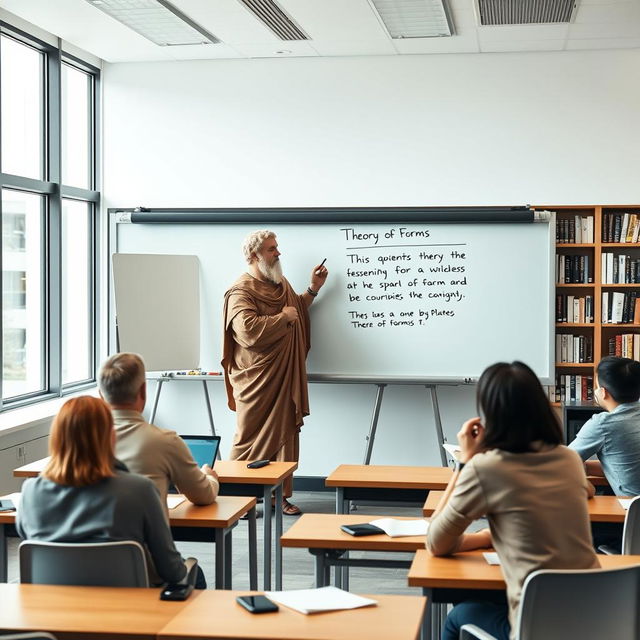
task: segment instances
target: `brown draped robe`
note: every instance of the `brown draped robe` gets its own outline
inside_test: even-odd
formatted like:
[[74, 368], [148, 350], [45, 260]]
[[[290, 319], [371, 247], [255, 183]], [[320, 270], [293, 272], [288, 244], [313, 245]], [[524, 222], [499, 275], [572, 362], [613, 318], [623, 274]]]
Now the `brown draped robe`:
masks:
[[[305, 416], [309, 414], [307, 382], [305, 361], [310, 345], [310, 329], [307, 305], [283, 277], [281, 285], [260, 281], [245, 272], [224, 295], [224, 334], [222, 366], [224, 371], [229, 408], [237, 413], [237, 426], [230, 458], [244, 460], [264, 459], [294, 461], [298, 460], [298, 435]], [[281, 312], [284, 306], [294, 306], [298, 311], [298, 321], [289, 324]], [[291, 495], [291, 482], [285, 484], [285, 495]]]

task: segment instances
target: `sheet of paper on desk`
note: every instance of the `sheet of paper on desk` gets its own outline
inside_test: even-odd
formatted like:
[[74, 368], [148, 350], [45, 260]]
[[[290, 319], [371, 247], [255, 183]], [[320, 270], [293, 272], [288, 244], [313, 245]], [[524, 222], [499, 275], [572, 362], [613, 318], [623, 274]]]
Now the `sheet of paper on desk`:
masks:
[[402, 520], [391, 518], [381, 518], [369, 523], [378, 527], [391, 537], [415, 536], [426, 535], [429, 525], [427, 521], [423, 519], [407, 520]]
[[500, 559], [497, 553], [495, 552], [483, 552], [483, 555], [485, 559], [489, 565], [499, 565], [501, 564]]
[[168, 509], [172, 509], [176, 507], [180, 504], [185, 501], [185, 497], [181, 495], [167, 495], [167, 505]]
[[456, 460], [458, 459], [458, 454], [460, 453], [461, 449], [459, 445], [454, 444], [444, 443], [442, 446], [453, 459]]
[[323, 588], [285, 591], [268, 591], [264, 593], [269, 599], [305, 614], [339, 610], [344, 610], [376, 605], [377, 601], [359, 596], [332, 586], [321, 587]]
[[633, 499], [634, 498], [628, 498], [624, 499], [617, 499], [624, 510], [628, 510]]
[[19, 506], [21, 498], [21, 493], [17, 492], [18, 493], [13, 493], [1, 496], [0, 497], [0, 498], [4, 499], [8, 499], [12, 501], [15, 508], [17, 512], [17, 510]]

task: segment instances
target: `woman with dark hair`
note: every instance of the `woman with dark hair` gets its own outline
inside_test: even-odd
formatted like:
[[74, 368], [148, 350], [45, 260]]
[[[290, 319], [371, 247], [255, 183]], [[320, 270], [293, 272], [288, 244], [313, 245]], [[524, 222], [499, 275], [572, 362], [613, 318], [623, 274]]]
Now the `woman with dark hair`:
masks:
[[156, 487], [151, 480], [128, 472], [114, 457], [114, 433], [111, 412], [105, 402], [98, 398], [83, 396], [65, 402], [53, 422], [49, 441], [50, 461], [39, 477], [25, 481], [16, 523], [21, 538], [53, 542], [76, 542], [80, 543], [134, 540], [143, 545], [148, 552], [151, 583], [178, 582], [186, 575], [186, 567], [173, 542]]
[[[593, 495], [593, 487], [588, 483], [580, 457], [562, 444], [562, 433], [557, 418], [534, 372], [522, 362], [493, 364], [483, 372], [477, 387], [477, 406], [482, 417], [474, 417], [464, 423], [458, 435], [461, 450], [454, 474], [432, 518], [427, 539], [427, 548], [434, 555], [448, 555], [459, 551], [493, 546], [499, 555], [507, 587], [507, 602], [467, 602], [457, 605], [447, 619], [441, 640], [458, 640], [461, 625], [474, 623], [500, 640], [508, 640], [515, 632], [514, 625], [523, 582], [531, 572], [541, 569], [589, 569], [599, 567], [592, 545], [586, 500]], [[465, 533], [467, 526], [482, 515], [488, 518], [490, 529], [471, 534]]]

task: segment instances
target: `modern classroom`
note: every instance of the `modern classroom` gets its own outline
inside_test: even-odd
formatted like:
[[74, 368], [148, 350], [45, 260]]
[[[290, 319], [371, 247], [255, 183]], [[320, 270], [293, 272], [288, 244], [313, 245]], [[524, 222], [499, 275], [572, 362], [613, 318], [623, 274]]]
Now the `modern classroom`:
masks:
[[[141, 352], [147, 365], [146, 420], [184, 436], [219, 436], [220, 504], [211, 509], [182, 502], [168, 512], [179, 553], [197, 558], [209, 586], [180, 602], [162, 602], [157, 589], [22, 584], [14, 511], [0, 511], [0, 605], [0, 635], [36, 632], [60, 638], [439, 638], [457, 591], [505, 593], [504, 574], [478, 551], [459, 559], [430, 556], [421, 533], [351, 537], [340, 526], [385, 517], [416, 522], [432, 515], [456, 467], [457, 432], [475, 415], [479, 375], [494, 362], [521, 360], [531, 367], [562, 426], [565, 445], [597, 412], [597, 364], [610, 355], [640, 360], [639, 262], [640, 4], [634, 0], [0, 0], [0, 175], [2, 232], [2, 381], [0, 385], [0, 496], [19, 497], [24, 480], [44, 469], [52, 420], [68, 398], [97, 395], [99, 365], [117, 351]], [[330, 275], [310, 308], [311, 346], [307, 362], [310, 413], [303, 422], [298, 463], [274, 462], [249, 476], [228, 460], [236, 428], [222, 372], [223, 294], [248, 267], [241, 252], [244, 236], [258, 228], [275, 231], [284, 274], [298, 293], [309, 287], [309, 273], [323, 261]], [[236, 595], [334, 586], [378, 604], [307, 616], [282, 603], [278, 612], [253, 617], [235, 602]], [[640, 550], [623, 543], [623, 554], [602, 556], [601, 567], [629, 571], [627, 587], [601, 582], [597, 590], [618, 605], [617, 624], [582, 616], [589, 633], [622, 640], [640, 637], [636, 600], [620, 593], [638, 593]], [[564, 625], [551, 584], [514, 638], [557, 638], [588, 632]], [[612, 494], [589, 506], [590, 520], [631, 528], [631, 509]], [[264, 508], [290, 475], [300, 518]], [[619, 492], [602, 478], [591, 478], [598, 494]], [[593, 608], [584, 586], [582, 610]]]

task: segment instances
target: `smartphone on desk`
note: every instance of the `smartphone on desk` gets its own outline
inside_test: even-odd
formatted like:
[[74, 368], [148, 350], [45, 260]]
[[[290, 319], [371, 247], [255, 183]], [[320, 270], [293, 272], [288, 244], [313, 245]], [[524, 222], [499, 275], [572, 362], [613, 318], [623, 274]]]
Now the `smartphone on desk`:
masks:
[[261, 613], [274, 612], [279, 610], [279, 606], [263, 595], [247, 595], [245, 596], [237, 596], [236, 601], [251, 613]]
[[15, 506], [12, 500], [10, 499], [0, 499], [0, 512], [14, 511], [15, 510]]
[[161, 600], [180, 601], [186, 600], [190, 595], [194, 589], [194, 586], [190, 584], [167, 584], [161, 591], [160, 598]]
[[341, 526], [341, 530], [353, 536], [359, 536], [376, 535], [385, 533], [382, 529], [374, 525], [367, 523], [361, 524], [347, 524]]

